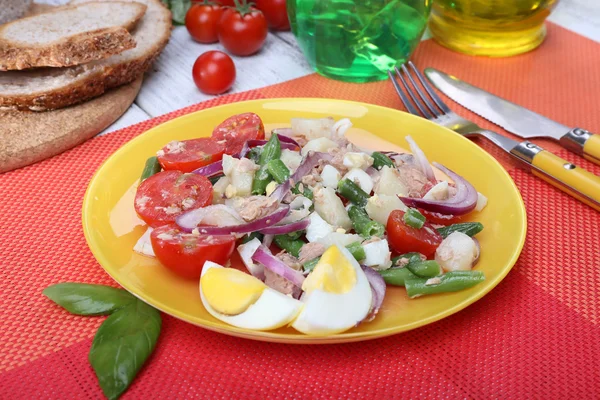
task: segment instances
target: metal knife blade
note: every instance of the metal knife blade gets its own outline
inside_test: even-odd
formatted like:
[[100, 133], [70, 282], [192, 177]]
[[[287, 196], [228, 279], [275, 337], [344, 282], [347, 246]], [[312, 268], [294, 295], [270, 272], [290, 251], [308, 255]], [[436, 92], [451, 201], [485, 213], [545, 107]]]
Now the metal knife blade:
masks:
[[523, 138], [542, 137], [550, 137], [558, 140], [572, 129], [502, 98], [496, 96], [433, 68], [426, 68], [424, 72], [432, 83], [441, 91], [449, 97], [466, 108], [497, 125]]

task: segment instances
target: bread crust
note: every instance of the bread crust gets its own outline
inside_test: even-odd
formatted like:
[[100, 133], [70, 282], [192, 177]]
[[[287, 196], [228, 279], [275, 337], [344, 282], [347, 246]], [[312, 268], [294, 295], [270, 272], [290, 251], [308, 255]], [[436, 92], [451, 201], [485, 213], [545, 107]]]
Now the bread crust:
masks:
[[151, 50], [145, 54], [134, 59], [116, 64], [90, 66], [85, 78], [76, 80], [59, 88], [51, 90], [29, 94], [8, 95], [2, 94], [0, 88], [0, 110], [45, 111], [57, 109], [80, 103], [101, 95], [106, 91], [112, 88], [129, 83], [142, 75], [151, 65], [154, 60], [162, 51], [168, 42], [172, 26], [171, 13], [159, 0], [149, 0], [161, 7], [163, 20], [158, 22], [168, 24], [162, 35], [156, 38]]
[[[23, 24], [39, 16], [30, 16], [7, 24], [0, 27], [0, 71], [17, 70], [40, 67], [65, 67], [77, 65], [109, 57], [135, 47], [136, 43], [128, 31], [134, 28], [145, 13], [147, 8], [145, 4], [135, 3], [137, 11], [133, 17], [119, 26], [110, 27], [74, 34], [47, 44], [36, 45], [8, 39], [2, 37], [3, 32], [15, 24]], [[58, 15], [66, 11], [76, 9], [96, 2], [63, 7], [43, 14], [45, 15], [54, 14]]]
[[135, 47], [136, 43], [128, 30], [122, 27], [111, 27], [77, 34], [46, 47], [35, 47], [25, 48], [0, 41], [0, 71], [15, 70], [20, 70], [37, 67], [67, 67], [86, 63], [114, 55]]

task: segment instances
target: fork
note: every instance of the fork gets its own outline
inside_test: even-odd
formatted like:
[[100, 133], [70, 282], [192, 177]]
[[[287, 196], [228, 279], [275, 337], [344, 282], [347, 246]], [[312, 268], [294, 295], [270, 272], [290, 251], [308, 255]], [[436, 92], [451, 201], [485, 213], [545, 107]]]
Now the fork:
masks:
[[580, 168], [533, 143], [528, 141], [518, 142], [492, 131], [480, 127], [473, 122], [459, 116], [446, 105], [410, 60], [407, 67], [405, 63], [400, 69], [394, 67], [395, 74], [391, 71], [387, 71], [392, 83], [407, 111], [417, 116], [423, 117], [437, 124], [450, 129], [466, 137], [482, 136], [491, 141], [521, 163], [525, 163], [532, 173], [554, 186], [600, 212], [600, 177]]

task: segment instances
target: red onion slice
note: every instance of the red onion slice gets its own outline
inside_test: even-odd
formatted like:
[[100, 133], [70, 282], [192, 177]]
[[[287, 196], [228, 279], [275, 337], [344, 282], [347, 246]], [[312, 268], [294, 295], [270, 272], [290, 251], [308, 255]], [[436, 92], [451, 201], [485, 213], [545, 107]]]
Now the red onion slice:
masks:
[[262, 245], [266, 247], [266, 248], [270, 248], [271, 245], [274, 239], [274, 235], [272, 234], [265, 234], [263, 238]]
[[371, 268], [363, 265], [360, 265], [363, 269], [368, 280], [372, 290], [373, 300], [371, 310], [367, 316], [364, 321], [369, 322], [375, 318], [383, 302], [385, 296], [386, 290], [386, 284], [382, 276]]
[[428, 180], [435, 184], [437, 181], [434, 174], [433, 169], [426, 156], [424, 152], [420, 148], [417, 144], [410, 136], [406, 136], [406, 140], [409, 144], [411, 151], [413, 154], [415, 163], [418, 168], [424, 173]]
[[256, 251], [261, 245], [261, 242], [256, 238], [246, 243], [239, 245], [237, 249], [238, 252], [242, 261], [250, 273], [262, 281], [265, 281], [264, 268], [261, 264], [255, 264], [252, 258]]
[[284, 134], [280, 134], [278, 129], [277, 132], [278, 136], [281, 143], [291, 144], [297, 147], [297, 148], [301, 148], [301, 147], [297, 141], [293, 139], [293, 138], [289, 136], [292, 135], [292, 131], [290, 127], [288, 132], [287, 129], [284, 136]]
[[400, 197], [403, 203], [410, 207], [416, 207], [421, 208], [427, 211], [439, 213], [443, 214], [458, 215], [466, 214], [473, 210], [476, 206], [478, 197], [477, 192], [473, 186], [466, 180], [457, 174], [438, 163], [433, 163], [436, 167], [448, 175], [455, 183], [457, 191], [455, 195], [449, 199], [441, 201], [433, 200], [426, 200], [419, 198]]
[[260, 246], [253, 255], [252, 259], [257, 262], [261, 263], [266, 268], [278, 275], [292, 282], [297, 287], [301, 288], [305, 278], [302, 273], [293, 269], [271, 254], [267, 248], [263, 246]]
[[192, 173], [200, 175], [207, 177], [211, 177], [223, 173], [223, 169], [222, 160], [215, 162], [203, 167], [201, 167], [193, 171], [192, 172]]
[[298, 167], [292, 176], [285, 182], [277, 187], [270, 196], [277, 198], [280, 202], [291, 188], [293, 182], [294, 184], [298, 182], [316, 166], [317, 166], [320, 160], [331, 161], [332, 157], [330, 154], [321, 152], [314, 152], [310, 151], [303, 161]]
[[176, 219], [176, 223], [184, 232], [190, 232], [200, 224], [208, 225], [214, 223], [223, 227], [236, 226], [243, 222], [243, 220], [235, 210], [223, 204], [218, 204], [196, 209], [195, 209], [180, 215]]
[[[285, 205], [282, 205], [274, 212], [264, 217], [248, 223], [230, 226], [200, 225], [191, 229], [197, 228], [201, 234], [220, 235], [249, 233], [262, 230], [275, 224], [284, 218], [289, 211], [289, 206]], [[184, 229], [189, 229], [190, 225], [181, 226], [177, 220], [176, 223]]]
[[310, 223], [310, 219], [305, 219], [303, 220], [297, 221], [289, 224], [276, 226], [272, 226], [261, 230], [260, 233], [277, 235], [282, 234], [286, 234], [306, 229]]

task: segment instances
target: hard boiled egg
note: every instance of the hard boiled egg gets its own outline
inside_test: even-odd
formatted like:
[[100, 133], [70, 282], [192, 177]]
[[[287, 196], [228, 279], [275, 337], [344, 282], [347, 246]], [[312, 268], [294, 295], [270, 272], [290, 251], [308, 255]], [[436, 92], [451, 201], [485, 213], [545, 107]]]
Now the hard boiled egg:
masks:
[[212, 316], [231, 325], [242, 328], [257, 330], [267, 330], [276, 329], [288, 324], [296, 318], [303, 306], [301, 302], [285, 295], [270, 288], [257, 278], [233, 268], [225, 268], [215, 263], [208, 261], [204, 266], [200, 281], [200, 294], [203, 305]]
[[372, 293], [370, 285], [363, 270], [347, 249], [334, 245], [327, 249], [312, 272], [308, 275], [302, 287], [304, 293], [300, 300], [304, 303], [304, 307], [291, 326], [297, 330], [308, 335], [322, 335], [339, 333], [351, 328], [364, 319], [370, 311], [372, 303]]

